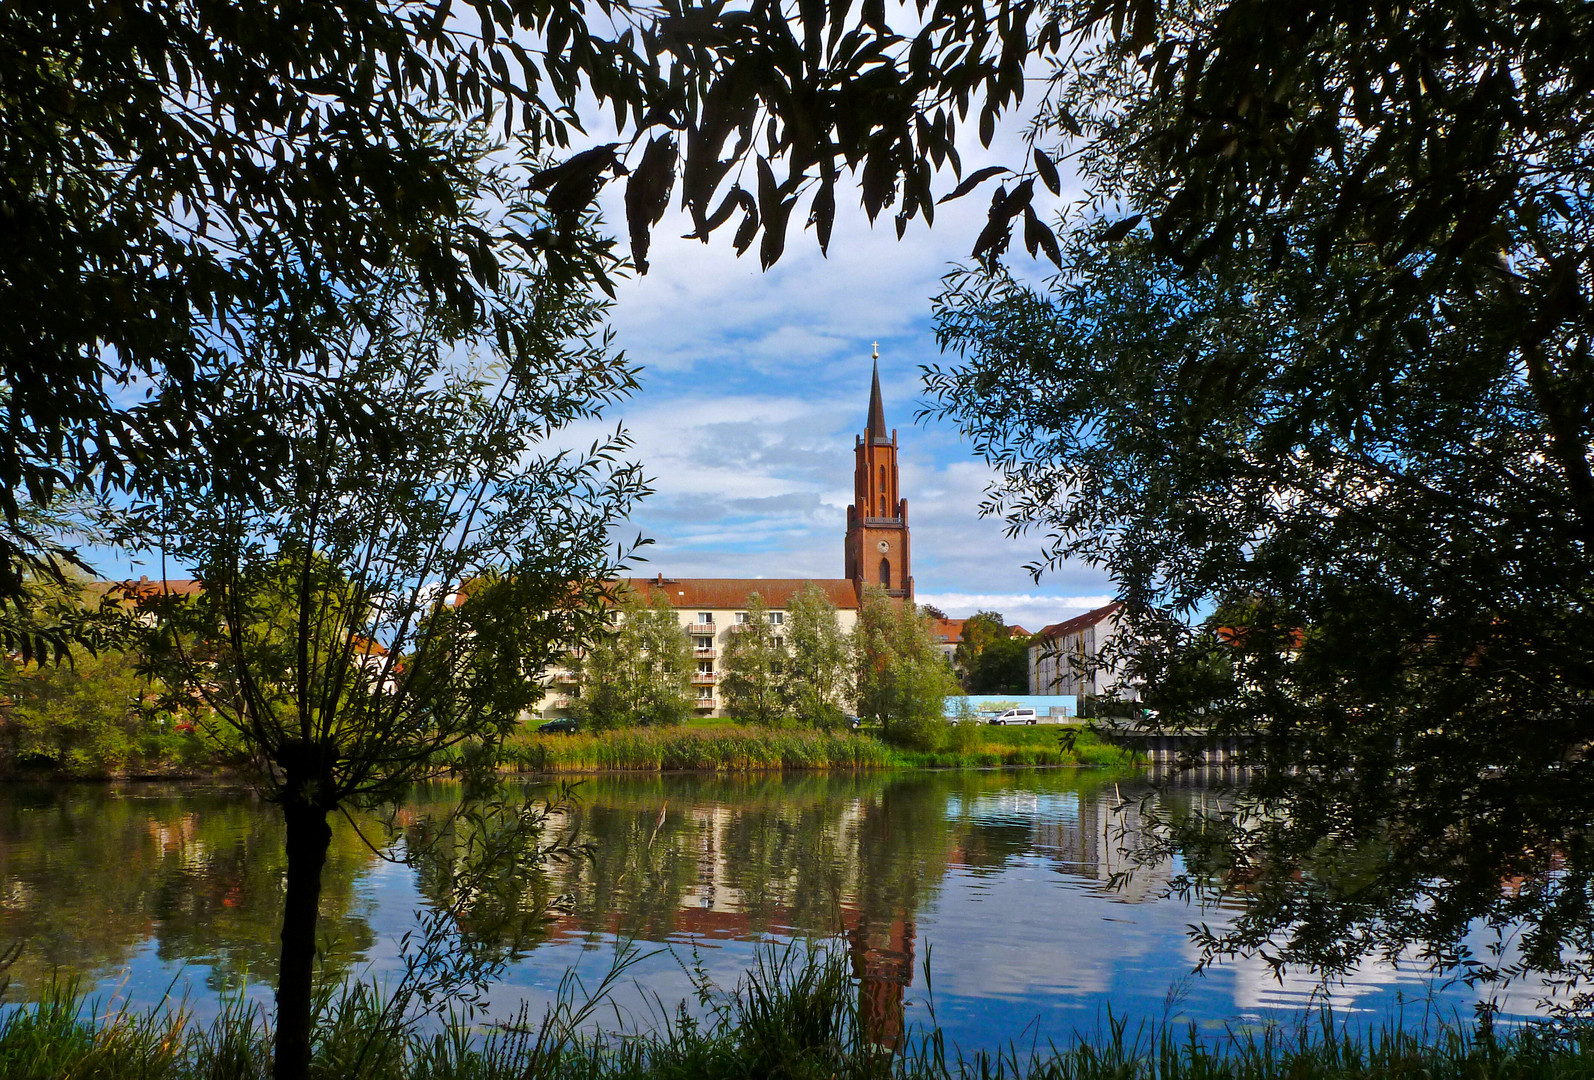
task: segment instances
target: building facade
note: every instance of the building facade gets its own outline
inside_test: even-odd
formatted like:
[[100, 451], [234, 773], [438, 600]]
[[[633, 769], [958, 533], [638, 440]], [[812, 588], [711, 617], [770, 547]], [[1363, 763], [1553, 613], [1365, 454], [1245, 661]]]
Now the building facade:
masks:
[[1036, 695], [1116, 696], [1132, 701], [1138, 696], [1132, 687], [1119, 686], [1122, 678], [1121, 664], [1103, 654], [1116, 637], [1121, 603], [1114, 602], [1063, 622], [1048, 626], [1033, 636], [1029, 649], [1029, 694]]
[[[677, 622], [692, 642], [694, 667], [692, 678], [695, 712], [703, 716], [726, 716], [718, 689], [724, 645], [737, 626], [749, 620], [748, 598], [756, 592], [767, 608], [766, 618], [778, 629], [785, 624], [789, 603], [808, 586], [817, 586], [837, 609], [839, 626], [844, 634], [850, 634], [857, 623], [858, 601], [851, 582], [844, 579], [679, 579], [662, 576], [624, 579], [624, 585], [646, 604], [662, 593], [676, 610]], [[577, 689], [577, 678], [571, 667], [557, 667], [548, 672], [549, 692], [542, 704], [543, 715], [559, 715], [570, 708]]]

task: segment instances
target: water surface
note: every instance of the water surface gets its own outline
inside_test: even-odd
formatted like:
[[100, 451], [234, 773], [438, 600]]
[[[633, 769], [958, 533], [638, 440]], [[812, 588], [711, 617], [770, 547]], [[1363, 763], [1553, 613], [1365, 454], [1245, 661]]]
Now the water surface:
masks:
[[[490, 997], [490, 1016], [544, 1007], [572, 967], [591, 985], [608, 969], [619, 941], [635, 941], [646, 957], [628, 970], [606, 1023], [649, 1024], [695, 996], [694, 978], [732, 987], [761, 947], [809, 942], [844, 951], [859, 983], [863, 1013], [885, 1037], [934, 1017], [964, 1049], [1057, 1041], [1098, 1029], [1108, 1010], [1133, 1022], [1173, 1020], [1210, 1031], [1306, 1015], [1324, 1001], [1324, 988], [1306, 974], [1278, 980], [1259, 962], [1232, 962], [1193, 976], [1198, 954], [1186, 935], [1191, 922], [1223, 923], [1229, 912], [1196, 910], [1166, 893], [1170, 864], [1115, 882], [1138, 824], [1117, 781], [1086, 769], [752, 777], [655, 776], [589, 779], [563, 828], [591, 844], [590, 856], [553, 864], [504, 919], [468, 923], [467, 936], [520, 931], [520, 946]], [[196, 786], [0, 788], [0, 940], [24, 943], [10, 974], [12, 1000], [32, 998], [57, 977], [78, 977], [97, 990], [149, 1005], [174, 992], [204, 1014], [230, 986], [269, 1002], [284, 865], [280, 817], [246, 792]], [[451, 899], [447, 853], [417, 868], [378, 859], [349, 822], [339, 820], [329, 856], [322, 913], [325, 961], [335, 971], [392, 980], [401, 967], [400, 939], [421, 914]], [[1368, 965], [1330, 991], [1341, 1019], [1471, 1020], [1476, 993], [1429, 979], [1418, 966]], [[447, 806], [458, 791], [442, 786], [421, 791], [397, 814], [400, 825]], [[1540, 991], [1521, 986], [1496, 996], [1507, 1018], [1532, 1015]], [[524, 915], [557, 895], [561, 910], [546, 922]], [[364, 817], [360, 834], [381, 837], [380, 824]], [[1218, 797], [1198, 789], [1177, 798]]]

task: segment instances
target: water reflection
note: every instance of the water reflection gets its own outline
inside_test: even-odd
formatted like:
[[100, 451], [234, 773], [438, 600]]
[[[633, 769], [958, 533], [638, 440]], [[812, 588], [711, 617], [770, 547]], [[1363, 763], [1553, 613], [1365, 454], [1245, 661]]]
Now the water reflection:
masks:
[[[1111, 1006], [1120, 1017], [1214, 1022], [1311, 1003], [1316, 986], [1268, 984], [1253, 965], [1228, 965], [1193, 984], [1186, 923], [1224, 913], [1197, 913], [1163, 895], [1173, 866], [1158, 867], [1118, 881], [1141, 823], [1119, 780], [1085, 770], [982, 772], [728, 778], [689, 776], [591, 779], [558, 827], [591, 844], [591, 857], [551, 865], [495, 912], [481, 912], [464, 928], [514, 957], [494, 1008], [508, 1014], [529, 998], [535, 1007], [566, 968], [622, 937], [711, 952], [716, 977], [731, 983], [758, 942], [819, 938], [844, 949], [860, 984], [860, 1011], [873, 1038], [894, 1045], [924, 1004], [923, 961], [933, 947], [938, 1020], [965, 1046], [996, 1046], [1033, 1019], [1042, 1038], [1065, 1038]], [[37, 994], [57, 973], [128, 982], [147, 997], [184, 967], [210, 992], [245, 976], [259, 987], [273, 981], [283, 863], [281, 825], [273, 810], [241, 792], [166, 787], [70, 788], [0, 792], [0, 938], [25, 942], [12, 976], [12, 996]], [[322, 911], [329, 968], [382, 978], [398, 966], [394, 938], [414, 924], [415, 909], [448, 904], [463, 836], [419, 832], [458, 792], [441, 785], [419, 791], [395, 820], [432, 855], [415, 869], [382, 864], [345, 823], [335, 830]], [[1344, 997], [1373, 1010], [1389, 1008], [1396, 992], [1434, 993], [1419, 973], [1369, 970]], [[637, 969], [638, 997], [687, 998], [678, 961], [668, 956]], [[545, 922], [532, 916], [558, 894], [568, 898], [562, 912]], [[1457, 1011], [1466, 1012], [1470, 997], [1450, 989]], [[1174, 798], [1213, 798], [1198, 788]]]
[[[245, 974], [268, 981], [274, 980], [284, 863], [281, 817], [246, 794], [151, 785], [125, 788], [74, 786], [7, 789], [0, 799], [0, 940], [22, 940], [25, 947], [7, 974], [25, 993], [35, 994], [54, 978], [95, 977], [128, 962], [136, 949], [152, 940], [160, 959], [198, 965], [213, 990]], [[370, 897], [358, 897], [355, 885], [373, 858], [349, 829], [336, 833], [323, 877], [322, 915], [329, 971], [343, 972], [371, 945]]]

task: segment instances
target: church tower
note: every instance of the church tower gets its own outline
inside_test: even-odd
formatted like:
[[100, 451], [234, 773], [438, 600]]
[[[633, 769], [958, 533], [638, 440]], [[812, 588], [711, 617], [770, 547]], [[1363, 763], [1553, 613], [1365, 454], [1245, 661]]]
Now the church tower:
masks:
[[845, 576], [851, 580], [861, 602], [865, 585], [878, 585], [891, 596], [912, 602], [913, 595], [906, 499], [901, 497], [899, 486], [897, 437], [894, 429], [887, 433], [878, 373], [878, 349], [877, 345], [866, 431], [855, 440], [855, 503], [849, 507], [845, 543]]

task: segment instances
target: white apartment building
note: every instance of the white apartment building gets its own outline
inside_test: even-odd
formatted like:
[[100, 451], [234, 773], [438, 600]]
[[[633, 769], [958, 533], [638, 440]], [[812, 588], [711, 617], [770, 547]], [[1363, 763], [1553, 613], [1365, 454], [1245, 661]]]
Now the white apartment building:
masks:
[[1068, 620], [1046, 627], [1031, 639], [1028, 658], [1029, 668], [1028, 688], [1031, 695], [1117, 696], [1134, 701], [1138, 696], [1132, 687], [1119, 687], [1122, 666], [1103, 657], [1103, 651], [1117, 635], [1120, 603], [1115, 602]]
[[[785, 624], [787, 608], [797, 594], [810, 585], [819, 587], [837, 610], [841, 631], [850, 636], [858, 620], [858, 600], [854, 582], [847, 579], [678, 579], [662, 577], [623, 579], [623, 584], [649, 604], [661, 592], [675, 608], [680, 625], [692, 640], [695, 669], [692, 678], [697, 716], [724, 716], [723, 701], [718, 692], [723, 645], [735, 626], [748, 620], [747, 599], [756, 592], [767, 608], [767, 618], [778, 627]], [[562, 715], [570, 706], [576, 678], [568, 667], [548, 671], [549, 689], [539, 711], [545, 716]]]

